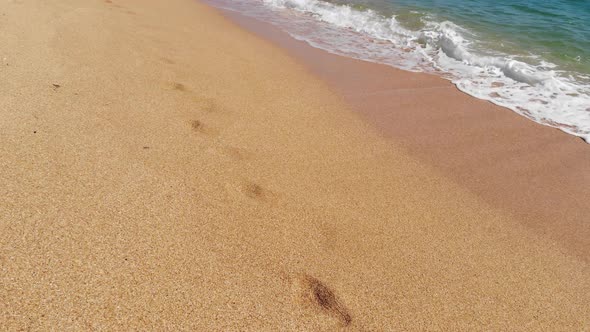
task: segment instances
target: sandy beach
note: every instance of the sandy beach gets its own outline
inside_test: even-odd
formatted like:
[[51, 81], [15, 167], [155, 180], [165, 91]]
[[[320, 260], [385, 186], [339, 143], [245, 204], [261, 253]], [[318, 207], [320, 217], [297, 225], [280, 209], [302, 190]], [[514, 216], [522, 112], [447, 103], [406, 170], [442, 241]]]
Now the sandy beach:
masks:
[[590, 206], [586, 201], [590, 194], [590, 146], [581, 139], [552, 128], [540, 125], [509, 110], [464, 94], [448, 81], [432, 75], [407, 72], [386, 66], [334, 55], [312, 47], [287, 35], [271, 25], [229, 12], [224, 12], [232, 21], [283, 48], [295, 57], [317, 76], [328, 82], [331, 88], [382, 135], [392, 139], [414, 157], [436, 169], [489, 204], [514, 216], [517, 221], [537, 233], [560, 243], [563, 249], [585, 261], [590, 260], [590, 225], [588, 221]]
[[[489, 153], [494, 159], [506, 156], [500, 141], [472, 151], [466, 142], [461, 150], [447, 149], [448, 168], [441, 161], [445, 154], [406, 130], [395, 130], [384, 111], [395, 106], [380, 98], [357, 99], [327, 71], [338, 67], [321, 66], [322, 55], [308, 53], [308, 61], [266, 37], [247, 31], [204, 4], [190, 0], [71, 0], [36, 2], [13, 0], [1, 3], [0, 124], [0, 330], [67, 331], [109, 330], [272, 331], [512, 330], [587, 330], [590, 326], [590, 273], [587, 249], [587, 207], [568, 192], [587, 193], [587, 164], [575, 169], [583, 176], [575, 182], [556, 160], [551, 166], [559, 176], [541, 182], [523, 204], [508, 205], [500, 168], [491, 167], [466, 177], [460, 173], [474, 166], [464, 157]], [[446, 99], [495, 110], [430, 76], [391, 71], [398, 81], [424, 86], [445, 84]], [[550, 157], [538, 157], [544, 162], [564, 152], [587, 148], [553, 130], [534, 125], [548, 139], [560, 136], [565, 148], [551, 147]], [[449, 145], [472, 140], [475, 120], [452, 123]], [[436, 100], [409, 93], [396, 95], [396, 103], [428, 111]], [[524, 120], [506, 110], [499, 121], [525, 127]], [[550, 197], [558, 197], [554, 209], [548, 208], [552, 180], [567, 184]], [[514, 154], [539, 156], [539, 146], [520, 152], [533, 140], [524, 140]], [[400, 110], [399, 129], [419, 120]], [[430, 121], [425, 132], [442, 132], [444, 123]], [[365, 75], [378, 67], [358, 63], [353, 66]], [[514, 196], [525, 191], [527, 181], [514, 184]], [[526, 160], [516, 160], [512, 167], [518, 169]]]

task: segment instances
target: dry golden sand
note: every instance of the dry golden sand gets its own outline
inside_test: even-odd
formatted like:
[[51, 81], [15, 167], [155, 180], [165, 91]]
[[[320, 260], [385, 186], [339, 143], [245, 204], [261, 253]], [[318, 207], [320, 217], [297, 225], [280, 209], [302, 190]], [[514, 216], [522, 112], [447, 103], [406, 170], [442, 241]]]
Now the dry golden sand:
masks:
[[342, 103], [327, 87], [279, 49], [235, 27], [204, 6], [190, 0], [35, 1], [15, 0], [0, 3], [1, 87], [0, 122], [0, 330], [336, 330], [584, 330], [590, 327], [590, 273], [587, 264], [527, 230], [376, 134]]

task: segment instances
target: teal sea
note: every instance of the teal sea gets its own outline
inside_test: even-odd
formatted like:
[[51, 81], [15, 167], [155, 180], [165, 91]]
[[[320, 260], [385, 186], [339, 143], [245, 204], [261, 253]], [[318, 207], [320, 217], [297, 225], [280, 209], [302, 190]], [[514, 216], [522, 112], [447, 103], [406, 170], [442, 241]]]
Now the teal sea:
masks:
[[461, 90], [476, 97], [507, 107], [519, 114], [539, 123], [557, 128], [590, 141], [590, 1], [579, 0], [378, 0], [210, 0], [214, 5], [274, 24], [296, 38], [332, 53], [384, 64], [407, 70], [432, 73], [450, 80]]
[[345, 5], [349, 4], [360, 9], [374, 9], [386, 16], [394, 16], [401, 25], [412, 30], [419, 30], [425, 27], [425, 22], [434, 21], [441, 22], [450, 21], [468, 30], [475, 37], [471, 40], [483, 49], [494, 50], [525, 58], [529, 56], [559, 65], [561, 68], [586, 75], [590, 75], [590, 1], [582, 0], [497, 0], [493, 1], [483, 0], [389, 0], [383, 1], [349, 0], [333, 2]]

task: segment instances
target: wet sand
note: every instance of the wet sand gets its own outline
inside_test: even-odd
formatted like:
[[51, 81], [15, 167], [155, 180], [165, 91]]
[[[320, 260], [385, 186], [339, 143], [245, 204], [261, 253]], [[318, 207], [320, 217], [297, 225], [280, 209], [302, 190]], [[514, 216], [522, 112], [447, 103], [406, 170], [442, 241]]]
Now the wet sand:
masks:
[[583, 330], [589, 326], [590, 274], [586, 261], [563, 248], [561, 242], [542, 235], [413, 153], [405, 140], [389, 139], [355, 110], [347, 97], [282, 49], [234, 25], [208, 7], [190, 0], [28, 1], [16, 0], [1, 4], [3, 53], [1, 58], [0, 145], [0, 330], [313, 330]]
[[454, 182], [475, 194], [487, 203], [514, 216], [517, 221], [539, 234], [559, 243], [566, 250], [586, 262], [590, 261], [590, 163], [590, 144], [556, 129], [540, 125], [509, 110], [464, 94], [448, 81], [428, 74], [411, 73], [386, 66], [352, 59], [331, 54], [294, 39], [271, 25], [224, 11], [234, 22], [280, 46], [305, 64], [311, 72], [329, 83], [334, 90], [385, 137], [392, 139], [413, 156], [435, 168]]

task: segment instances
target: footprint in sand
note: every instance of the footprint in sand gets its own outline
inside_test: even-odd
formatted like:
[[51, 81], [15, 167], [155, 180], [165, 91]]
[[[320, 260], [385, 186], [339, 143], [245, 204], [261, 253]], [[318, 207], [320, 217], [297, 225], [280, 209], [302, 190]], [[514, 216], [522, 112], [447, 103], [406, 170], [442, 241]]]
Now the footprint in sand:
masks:
[[319, 313], [322, 313], [334, 319], [343, 326], [348, 326], [352, 321], [352, 316], [342, 302], [338, 298], [333, 291], [320, 281], [313, 277], [306, 274], [302, 274], [293, 278], [293, 284], [298, 302], [307, 307]]
[[161, 61], [165, 63], [170, 65], [174, 65], [175, 63], [174, 61], [166, 57], [160, 57]]
[[[206, 113], [213, 114], [228, 113], [214, 98], [199, 96], [194, 95], [185, 84], [178, 82], [169, 82], [172, 90], [183, 92], [189, 92], [195, 107], [198, 111]], [[176, 63], [172, 60], [161, 56], [160, 60], [165, 63], [172, 64]]]
[[254, 202], [267, 204], [273, 206], [279, 203], [281, 196], [281, 194], [273, 191], [266, 187], [260, 184], [250, 180], [246, 180], [241, 182], [237, 188], [232, 186], [234, 188], [236, 188], [238, 193], [243, 197], [245, 196], [250, 201]]
[[111, 0], [104, 0], [105, 3], [117, 8], [124, 8], [124, 7], [120, 5], [115, 3]]
[[193, 132], [203, 134], [210, 136], [215, 136], [218, 134], [218, 130], [215, 129], [209, 126], [206, 126], [203, 121], [194, 119], [189, 121], [189, 124]]
[[[197, 114], [209, 119], [216, 114], [222, 114], [224, 111], [213, 98], [203, 98], [194, 96], [190, 96], [193, 94], [185, 84], [178, 82], [170, 82], [169, 85], [172, 90], [183, 92], [190, 97], [194, 104], [194, 111], [185, 111], [186, 117], [192, 117]], [[215, 136], [219, 134], [219, 130], [207, 125], [201, 119], [192, 119], [188, 121], [193, 131], [210, 135]], [[169, 59], [162, 58], [163, 62]]]
[[181, 83], [175, 82], [172, 83], [172, 88], [173, 90], [182, 91], [182, 92], [187, 91], [187, 89], [185, 85]]
[[243, 188], [242, 188], [245, 195], [253, 199], [264, 200], [268, 194], [266, 190], [256, 183], [250, 182], [244, 184]]
[[194, 131], [199, 131], [203, 129], [203, 123], [201, 121], [197, 120], [193, 120], [191, 121], [190, 122], [191, 126]]
[[248, 202], [251, 204], [263, 204], [273, 206], [276, 204], [280, 196], [267, 188], [255, 182], [248, 180], [238, 180], [234, 179], [234, 181], [228, 181], [224, 183], [225, 191], [232, 197], [232, 201]]

